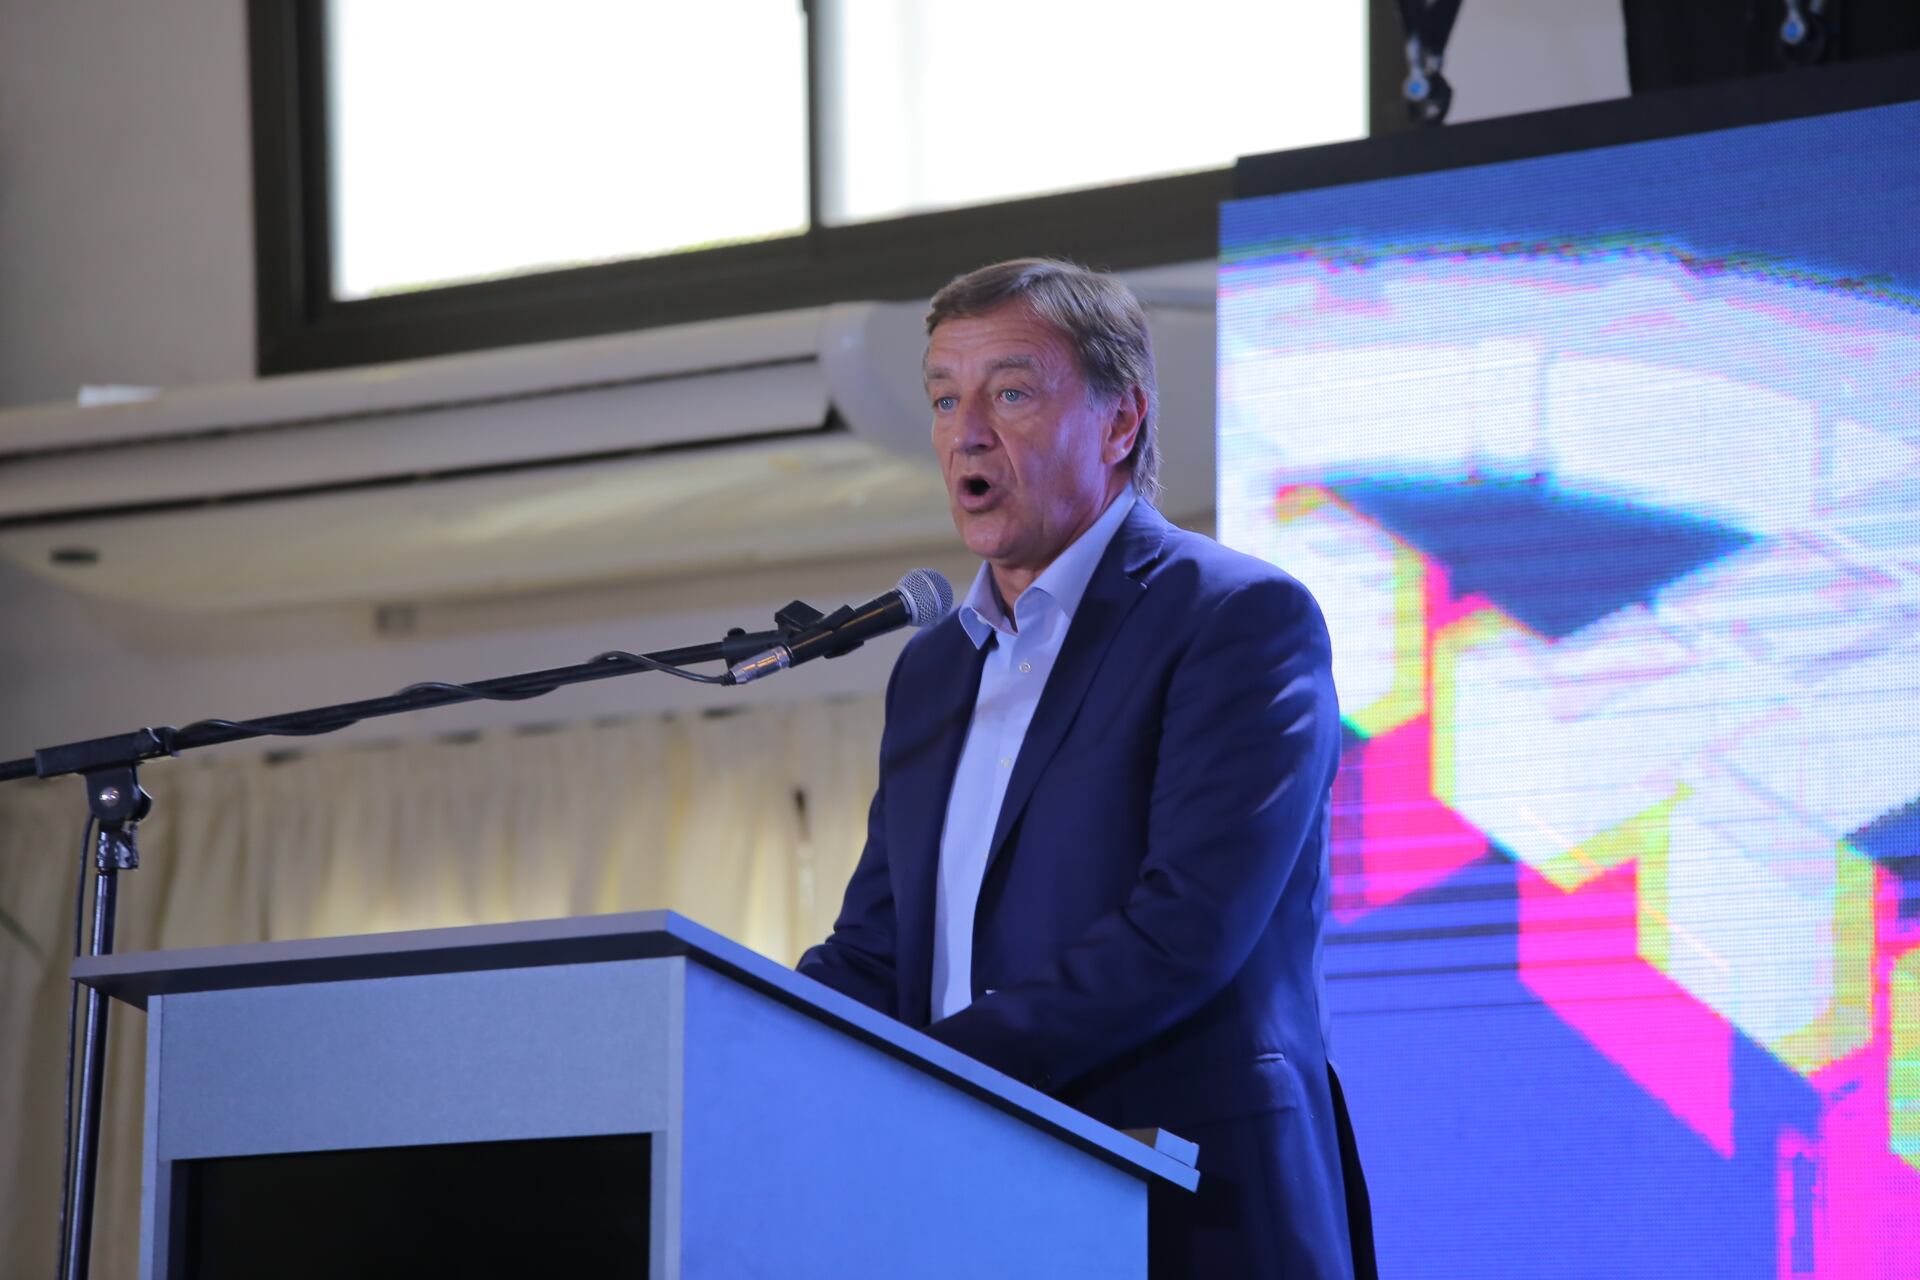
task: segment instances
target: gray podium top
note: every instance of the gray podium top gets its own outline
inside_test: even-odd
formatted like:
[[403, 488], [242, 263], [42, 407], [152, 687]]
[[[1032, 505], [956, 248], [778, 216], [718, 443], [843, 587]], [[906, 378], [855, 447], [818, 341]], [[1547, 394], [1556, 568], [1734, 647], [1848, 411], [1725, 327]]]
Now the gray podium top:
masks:
[[961, 1053], [673, 912], [652, 911], [501, 924], [79, 958], [72, 967], [73, 979], [142, 1009], [150, 997], [194, 992], [682, 956], [827, 1024], [1144, 1179], [1158, 1178], [1191, 1191], [1198, 1183], [1195, 1169]]

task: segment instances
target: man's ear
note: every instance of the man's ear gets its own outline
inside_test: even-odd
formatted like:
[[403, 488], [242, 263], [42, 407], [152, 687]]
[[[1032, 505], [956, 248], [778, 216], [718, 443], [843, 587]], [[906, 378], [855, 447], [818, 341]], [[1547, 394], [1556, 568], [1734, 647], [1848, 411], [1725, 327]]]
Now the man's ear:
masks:
[[1106, 422], [1106, 432], [1102, 450], [1102, 460], [1109, 466], [1117, 465], [1130, 455], [1142, 429], [1147, 408], [1147, 399], [1145, 389], [1136, 384], [1128, 387], [1116, 399]]

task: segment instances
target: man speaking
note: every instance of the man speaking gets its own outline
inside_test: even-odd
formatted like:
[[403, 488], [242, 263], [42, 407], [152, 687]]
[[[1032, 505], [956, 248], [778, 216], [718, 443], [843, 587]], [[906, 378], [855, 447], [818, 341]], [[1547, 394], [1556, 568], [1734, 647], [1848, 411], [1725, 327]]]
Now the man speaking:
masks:
[[1155, 1191], [1148, 1224], [1154, 1277], [1347, 1277], [1354, 1269], [1344, 1177], [1359, 1185], [1344, 1113], [1327, 1065], [1328, 1019], [1320, 957], [1328, 888], [1327, 822], [1341, 734], [1325, 625], [1309, 592], [1280, 570], [1171, 525], [1157, 512], [1156, 379], [1145, 317], [1133, 295], [1113, 279], [1055, 260], [1013, 260], [958, 277], [932, 299], [924, 371], [934, 443], [960, 536], [984, 562], [959, 610], [910, 641], [893, 670], [867, 840], [831, 937], [801, 958], [800, 971], [1117, 1127], [1162, 1127], [1200, 1143], [1200, 1191]]

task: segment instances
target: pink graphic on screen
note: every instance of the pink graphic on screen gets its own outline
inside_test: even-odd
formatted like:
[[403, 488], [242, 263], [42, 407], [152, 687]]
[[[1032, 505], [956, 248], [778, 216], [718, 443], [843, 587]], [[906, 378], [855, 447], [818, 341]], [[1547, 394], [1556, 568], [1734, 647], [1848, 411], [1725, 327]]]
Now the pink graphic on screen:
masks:
[[1583, 239], [1288, 239], [1228, 252], [1220, 277], [1219, 528], [1223, 541], [1284, 567], [1311, 587], [1327, 612], [1351, 750], [1336, 793], [1333, 914], [1355, 928], [1428, 903], [1490, 859], [1512, 871], [1518, 983], [1721, 1160], [1754, 1159], [1735, 1060], [1742, 1044], [1756, 1046], [1816, 1101], [1807, 1121], [1768, 1135], [1778, 1276], [1920, 1276], [1920, 305], [1895, 287], [1768, 260], [1703, 255], [1670, 238]]

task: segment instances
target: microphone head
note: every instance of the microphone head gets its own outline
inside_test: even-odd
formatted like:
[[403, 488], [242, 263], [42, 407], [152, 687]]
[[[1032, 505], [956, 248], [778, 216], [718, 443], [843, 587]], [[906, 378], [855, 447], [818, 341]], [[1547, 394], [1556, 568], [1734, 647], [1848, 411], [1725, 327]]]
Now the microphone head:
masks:
[[910, 623], [916, 627], [925, 627], [943, 619], [953, 609], [954, 597], [953, 588], [944, 576], [933, 570], [922, 568], [909, 571], [895, 585], [906, 605]]

